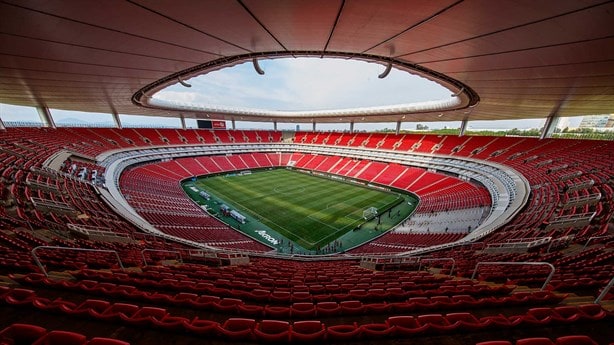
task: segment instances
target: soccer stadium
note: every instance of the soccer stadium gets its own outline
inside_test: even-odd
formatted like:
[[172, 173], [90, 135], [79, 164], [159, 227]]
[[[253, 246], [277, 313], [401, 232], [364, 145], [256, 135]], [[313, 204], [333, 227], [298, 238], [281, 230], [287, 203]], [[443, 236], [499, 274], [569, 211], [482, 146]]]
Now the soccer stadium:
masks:
[[[614, 112], [614, 1], [515, 1], [441, 0], [433, 1], [309, 0], [148, 1], [2, 0], [0, 10], [0, 158], [0, 344], [252, 344], [275, 343], [549, 345], [614, 344], [614, 142], [611, 135], [562, 135], [557, 125], [563, 119]], [[303, 58], [367, 63], [380, 71], [371, 79], [384, 81], [399, 73], [418, 77], [444, 88], [445, 98], [367, 106], [359, 104], [331, 109], [278, 109], [158, 97], [168, 88], [194, 90], [200, 77], [244, 65], [252, 78], [272, 78], [270, 61], [299, 61]], [[474, 135], [470, 130], [472, 122], [501, 120], [542, 122], [538, 135]], [[435, 123], [445, 121], [460, 123], [454, 134], [407, 130], [407, 123]], [[10, 117], [15, 106], [32, 110], [40, 122]], [[84, 125], [83, 119], [108, 116], [110, 125]], [[73, 124], [57, 120], [61, 110], [73, 113]], [[177, 120], [177, 127], [154, 125], [161, 119]], [[145, 119], [142, 125], [128, 125], [132, 118]], [[333, 72], [322, 85], [337, 78]], [[393, 129], [374, 130], [389, 123]]]

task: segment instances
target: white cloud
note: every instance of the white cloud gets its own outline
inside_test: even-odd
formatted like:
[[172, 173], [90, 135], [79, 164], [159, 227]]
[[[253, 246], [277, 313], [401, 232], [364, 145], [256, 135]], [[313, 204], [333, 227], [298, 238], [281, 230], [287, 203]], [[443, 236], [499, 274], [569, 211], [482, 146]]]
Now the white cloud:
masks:
[[394, 69], [387, 78], [381, 80], [377, 77], [386, 67], [378, 64], [352, 60], [307, 58], [264, 60], [259, 63], [265, 71], [265, 76], [258, 75], [253, 69], [251, 63], [245, 63], [216, 71], [188, 80], [192, 87], [188, 90], [178, 84], [160, 92], [156, 97], [175, 97], [176, 100], [213, 105], [257, 108], [275, 110], [307, 110], [330, 109], [397, 104], [439, 99], [449, 96], [449, 91], [430, 81]]

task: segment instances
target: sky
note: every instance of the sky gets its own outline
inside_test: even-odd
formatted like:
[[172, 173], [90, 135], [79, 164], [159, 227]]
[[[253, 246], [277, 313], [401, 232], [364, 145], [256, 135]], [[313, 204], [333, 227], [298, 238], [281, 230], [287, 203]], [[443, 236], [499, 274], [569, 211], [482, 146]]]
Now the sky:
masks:
[[[385, 70], [385, 66], [376, 63], [345, 59], [323, 58], [284, 58], [280, 59], [268, 59], [259, 61], [260, 66], [265, 72], [264, 76], [257, 74], [251, 62], [244, 63], [215, 71], [187, 80], [193, 87], [187, 88], [178, 83], [159, 92], [154, 97], [163, 99], [216, 106], [241, 107], [271, 110], [316, 110], [380, 106], [447, 99], [451, 98], [451, 92], [436, 83], [394, 68], [386, 78], [380, 80], [377, 76]], [[56, 123], [92, 123], [113, 125], [111, 114], [97, 114], [50, 109]], [[479, 121], [469, 122], [469, 129], [540, 128], [544, 120], [517, 120], [513, 121]], [[39, 121], [36, 109], [0, 104], [0, 118], [4, 121]], [[146, 123], [150, 126], [180, 126], [179, 119], [156, 118], [120, 115], [122, 123], [127, 126]], [[366, 124], [356, 123], [355, 130], [373, 130], [396, 127], [394, 123]], [[243, 122], [237, 121], [237, 128], [272, 128], [272, 123]], [[317, 130], [349, 130], [349, 123], [336, 124], [317, 124]], [[432, 128], [458, 128], [461, 122], [432, 122], [427, 124]], [[296, 123], [280, 124], [278, 129], [295, 129]], [[415, 129], [416, 123], [402, 123], [402, 129]], [[581, 118], [571, 118], [570, 126], [577, 126]], [[311, 123], [303, 123], [300, 129], [311, 129]], [[195, 121], [188, 120], [187, 126], [195, 127]]]

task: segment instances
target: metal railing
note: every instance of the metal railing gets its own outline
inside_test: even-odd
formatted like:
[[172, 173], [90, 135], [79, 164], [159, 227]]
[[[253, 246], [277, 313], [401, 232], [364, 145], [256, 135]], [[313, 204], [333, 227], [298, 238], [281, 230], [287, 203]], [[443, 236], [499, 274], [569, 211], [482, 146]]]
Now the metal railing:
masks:
[[610, 290], [614, 284], [614, 276], [604, 288], [594, 302], [595, 304], [599, 304], [601, 301], [607, 294]]
[[34, 248], [31, 252], [35, 262], [41, 270], [45, 276], [49, 276], [46, 270], [42, 264], [36, 252], [41, 249], [69, 250], [72, 251], [95, 252], [113, 253], [117, 259], [119, 266], [122, 270], [126, 270], [125, 269], [122, 262], [117, 252], [113, 250], [89, 249], [85, 248], [76, 248], [53, 246], [39, 246]]
[[423, 264], [421, 263], [426, 262], [447, 261], [451, 261], [452, 263], [449, 274], [447, 274], [451, 276], [453, 273], [455, 268], [456, 262], [454, 258], [448, 257], [450, 258], [423, 258], [419, 260], [419, 266], [418, 271], [421, 271]]
[[584, 245], [582, 249], [583, 250], [588, 246], [590, 242], [594, 240], [606, 238], [610, 237], [610, 235], [606, 235], [604, 236], [595, 236], [588, 238], [588, 239]]
[[173, 253], [178, 254], [179, 260], [179, 262], [183, 263], [183, 259], [181, 253], [182, 252], [176, 251], [167, 250], [147, 249], [143, 249], [141, 252], [142, 259], [144, 266], [147, 266], [148, 264], [145, 256], [145, 252], [156, 252]]
[[543, 285], [540, 290], [544, 290], [552, 278], [555, 272], [555, 267], [551, 264], [547, 262], [478, 262], [475, 267], [473, 273], [471, 277], [472, 280], [475, 279], [476, 274], [480, 265], [521, 265], [542, 266], [548, 266], [551, 270]]

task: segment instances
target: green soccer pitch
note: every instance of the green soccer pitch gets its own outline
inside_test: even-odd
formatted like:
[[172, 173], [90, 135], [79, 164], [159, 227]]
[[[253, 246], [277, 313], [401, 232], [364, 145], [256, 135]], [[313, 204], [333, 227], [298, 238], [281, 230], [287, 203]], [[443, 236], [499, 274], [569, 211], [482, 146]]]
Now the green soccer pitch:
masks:
[[[238, 225], [238, 229], [246, 233], [252, 221], [265, 225], [279, 234], [308, 250], [315, 250], [336, 240], [345, 234], [360, 227], [366, 222], [362, 213], [371, 206], [377, 208], [380, 214], [389, 210], [398, 205], [404, 204], [408, 195], [371, 188], [365, 186], [286, 169], [256, 171], [246, 175], [227, 174], [201, 178], [189, 183], [200, 190], [204, 190], [214, 198], [207, 203], [212, 211], [218, 211], [215, 206], [224, 203], [249, 218], [245, 225]], [[387, 225], [374, 221], [373, 227], [381, 233], [402, 220], [400, 211], [395, 210], [395, 217], [398, 211], [397, 223]], [[222, 219], [234, 226], [232, 220]], [[403, 214], [407, 216], [411, 211], [404, 210]], [[192, 198], [197, 199], [193, 194]]]

